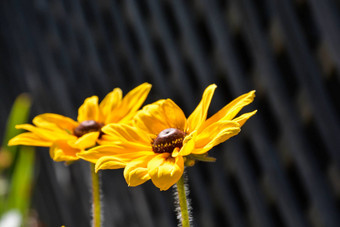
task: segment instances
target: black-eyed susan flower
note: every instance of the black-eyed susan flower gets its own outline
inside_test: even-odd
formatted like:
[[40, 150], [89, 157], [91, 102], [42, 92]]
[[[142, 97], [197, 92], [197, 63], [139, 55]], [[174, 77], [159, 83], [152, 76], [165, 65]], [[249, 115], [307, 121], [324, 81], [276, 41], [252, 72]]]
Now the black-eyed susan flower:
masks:
[[187, 161], [197, 159], [209, 159], [205, 156], [209, 150], [215, 146], [238, 134], [242, 125], [252, 116], [256, 113], [256, 110], [252, 112], [246, 113], [236, 118], [235, 117], [243, 107], [252, 102], [255, 96], [255, 90], [241, 96], [234, 100], [207, 120], [207, 113], [216, 85], [211, 85], [207, 87], [199, 104], [187, 119], [181, 109], [171, 99], [160, 100], [152, 104], [147, 105], [137, 113], [133, 120], [133, 124], [110, 124], [102, 128], [105, 134], [102, 139], [102, 145], [77, 154], [83, 159], [96, 163], [96, 171], [103, 169], [113, 169], [124, 168], [124, 176], [129, 186], [136, 186], [141, 184], [150, 179], [161, 190], [166, 190], [178, 181], [183, 174], [185, 163], [191, 163]]
[[85, 149], [95, 146], [102, 135], [101, 128], [110, 123], [126, 123], [132, 118], [144, 102], [151, 88], [151, 84], [145, 83], [132, 90], [123, 98], [121, 88], [116, 88], [111, 92], [98, 104], [98, 97], [94, 96], [87, 98], [78, 110], [78, 114], [77, 121], [61, 115], [51, 113], [47, 113], [36, 116], [33, 120], [33, 125], [29, 124], [16, 125], [16, 129], [23, 129], [29, 131], [20, 134], [9, 141], [9, 145], [26, 145], [33, 146], [50, 147], [50, 155], [53, 160], [71, 162], [79, 159], [76, 154]]

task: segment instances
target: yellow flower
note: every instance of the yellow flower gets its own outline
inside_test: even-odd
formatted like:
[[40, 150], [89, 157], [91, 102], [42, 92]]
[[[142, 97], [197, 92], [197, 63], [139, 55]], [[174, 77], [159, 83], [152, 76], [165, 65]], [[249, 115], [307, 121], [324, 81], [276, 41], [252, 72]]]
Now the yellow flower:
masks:
[[252, 91], [237, 98], [223, 108], [207, 120], [207, 113], [216, 85], [213, 84], [207, 87], [199, 104], [190, 116], [186, 118], [182, 110], [170, 99], [160, 100], [152, 104], [147, 105], [135, 115], [132, 125], [124, 124], [109, 124], [102, 129], [105, 134], [102, 139], [102, 145], [77, 154], [81, 158], [92, 162], [96, 162], [96, 171], [103, 169], [113, 169], [124, 168], [124, 176], [129, 186], [136, 186], [141, 184], [150, 179], [161, 190], [166, 190], [178, 181], [183, 173], [185, 164], [195, 159], [210, 160], [206, 156], [208, 151], [215, 146], [225, 141], [231, 137], [239, 133], [241, 127], [256, 111], [246, 113], [236, 118], [235, 117], [244, 106], [252, 102], [255, 96], [255, 91]]
[[78, 110], [77, 122], [70, 118], [60, 115], [51, 113], [47, 113], [36, 116], [33, 120], [34, 125], [28, 124], [17, 125], [16, 129], [24, 129], [28, 131], [18, 135], [9, 141], [9, 145], [25, 145], [46, 147], [50, 147], [50, 155], [53, 160], [71, 162], [79, 159], [76, 154], [84, 149], [95, 146], [102, 135], [101, 128], [110, 123], [126, 123], [134, 116], [145, 100], [151, 88], [151, 84], [145, 83], [132, 90], [123, 98], [121, 89], [116, 88], [105, 97], [98, 106], [98, 97], [94, 96], [87, 98]]

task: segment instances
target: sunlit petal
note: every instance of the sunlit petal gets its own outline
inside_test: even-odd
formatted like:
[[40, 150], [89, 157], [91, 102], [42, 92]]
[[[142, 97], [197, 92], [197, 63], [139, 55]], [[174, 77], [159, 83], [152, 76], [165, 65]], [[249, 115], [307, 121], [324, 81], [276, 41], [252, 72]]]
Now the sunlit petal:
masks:
[[138, 146], [138, 144], [131, 144], [119, 143], [121, 144], [100, 145], [88, 150], [82, 151], [83, 152], [77, 154], [78, 156], [79, 157], [87, 161], [95, 163], [97, 160], [104, 156], [118, 156], [122, 159], [123, 159], [127, 162], [144, 155], [150, 155], [155, 154], [150, 150], [143, 150], [143, 146]]
[[24, 129], [33, 133], [37, 136], [43, 139], [43, 140], [50, 141], [71, 139], [75, 137], [74, 136], [69, 134], [67, 131], [54, 130], [52, 129], [39, 128], [29, 124], [22, 124], [20, 125], [16, 125], [16, 128], [19, 129]]
[[154, 157], [154, 158], [149, 161], [148, 166], [148, 171], [152, 181], [156, 187], [157, 186], [161, 190], [166, 190], [168, 189], [178, 181], [182, 175], [184, 170], [184, 163], [183, 158], [182, 156], [178, 156], [175, 158], [171, 157], [171, 154], [167, 153], [163, 153]]
[[233, 119], [233, 121], [238, 122], [240, 125], [240, 127], [244, 125], [245, 122], [257, 112], [257, 110], [247, 113], [243, 114], [242, 115], [238, 117]]
[[124, 124], [110, 124], [102, 128], [102, 131], [106, 134], [110, 136], [110, 140], [115, 141], [134, 142], [138, 142], [146, 145], [149, 146], [151, 141], [150, 136], [149, 134], [137, 128], [130, 125]]
[[151, 85], [147, 83], [143, 83], [135, 88], [125, 95], [120, 104], [116, 113], [111, 115], [109, 122], [118, 122], [125, 123], [129, 121], [134, 116], [136, 111], [141, 107], [148, 95], [150, 91], [151, 87]]
[[59, 140], [57, 141], [55, 141], [50, 148], [50, 155], [53, 160], [58, 162], [59, 161], [74, 161], [79, 159], [76, 154], [81, 151], [78, 149], [73, 148], [67, 144], [67, 141]]
[[193, 132], [186, 136], [185, 137], [183, 141], [183, 145], [181, 149], [177, 149], [172, 152], [172, 157], [177, 157], [178, 155], [185, 156], [189, 155], [193, 150], [195, 146], [195, 142], [194, 138], [196, 135], [196, 131]]
[[91, 132], [87, 133], [80, 137], [76, 140], [73, 140], [69, 141], [69, 145], [75, 148], [82, 149], [84, 149], [92, 147], [96, 145], [96, 142], [99, 136], [100, 132], [96, 131], [97, 132]]
[[169, 128], [176, 128], [182, 130], [184, 130], [186, 122], [185, 116], [182, 110], [170, 99], [160, 100], [151, 104], [147, 105], [140, 111], [139, 111], [134, 119], [134, 122], [137, 127], [152, 134], [156, 135], [163, 130]]
[[153, 155], [146, 156], [136, 159], [132, 161], [127, 164], [124, 170], [124, 176], [126, 181], [129, 186], [137, 186], [141, 184], [150, 179], [147, 166], [149, 161], [154, 157], [154, 153]]
[[225, 141], [233, 136], [237, 135], [240, 131], [240, 127], [238, 123], [237, 122], [229, 121], [223, 121], [221, 122], [217, 122], [211, 125], [205, 129], [199, 134], [197, 136], [195, 139], [195, 149], [191, 152], [194, 154], [201, 154], [205, 153], [215, 146]]
[[100, 121], [106, 124], [111, 123], [110, 120], [110, 119], [114, 119], [114, 115], [117, 113], [114, 111], [113, 110], [119, 106], [122, 100], [122, 90], [119, 88], [115, 88], [113, 91], [106, 95], [106, 96], [102, 101], [99, 106], [100, 114]]
[[123, 168], [126, 166], [127, 162], [121, 160], [119, 157], [115, 156], [102, 156], [102, 157], [98, 159], [95, 163], [95, 171], [97, 172], [102, 169], [116, 169]]
[[184, 141], [183, 142], [183, 147], [181, 148], [180, 155], [182, 156], [186, 156], [190, 154], [193, 150], [195, 146], [195, 142], [193, 138], [196, 134], [194, 131], [193, 134], [190, 135], [185, 137]]
[[224, 130], [230, 130], [234, 131], [234, 129], [235, 129], [239, 130], [240, 126], [237, 122], [231, 121], [219, 121], [221, 122], [216, 122], [210, 125], [197, 135], [195, 139], [195, 146], [198, 147], [203, 147], [209, 143], [211, 141], [215, 139], [218, 134]]
[[203, 129], [213, 123], [222, 120], [232, 120], [239, 112], [243, 107], [253, 102], [255, 96], [255, 92], [254, 90], [252, 91], [247, 93], [240, 96], [232, 101], [211, 117], [203, 124], [201, 129], [199, 130]]
[[116, 169], [123, 168], [131, 162], [132, 162], [137, 159], [142, 158], [146, 158], [150, 156], [154, 156], [154, 153], [146, 152], [136, 152], [132, 153], [126, 153], [100, 157], [96, 162], [95, 169], [97, 171], [101, 169]]
[[97, 96], [93, 96], [86, 99], [85, 100], [78, 110], [78, 122], [80, 123], [87, 120], [91, 120], [98, 121], [99, 115], [98, 98]]
[[78, 126], [78, 123], [72, 119], [58, 114], [49, 113], [45, 113], [37, 116], [33, 119], [33, 123], [38, 127], [47, 129], [52, 130], [59, 130], [66, 131], [71, 134], [74, 128]]
[[44, 139], [31, 132], [26, 132], [18, 135], [11, 139], [8, 143], [9, 146], [18, 145], [36, 146], [47, 147], [51, 146], [52, 142], [49, 140]]
[[200, 102], [196, 108], [189, 117], [187, 123], [188, 123], [187, 126], [188, 131], [191, 132], [199, 128], [205, 120], [206, 120], [207, 116], [208, 109], [210, 105], [212, 97], [217, 86], [214, 83], [206, 88], [203, 94], [202, 98]]

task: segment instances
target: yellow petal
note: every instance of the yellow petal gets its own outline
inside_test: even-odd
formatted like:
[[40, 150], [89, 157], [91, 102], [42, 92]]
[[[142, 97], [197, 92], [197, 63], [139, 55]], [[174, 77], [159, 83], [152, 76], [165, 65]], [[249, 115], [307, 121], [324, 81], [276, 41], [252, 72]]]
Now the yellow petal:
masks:
[[[88, 150], [84, 150], [78, 153], [77, 156], [82, 159], [89, 162], [96, 163], [98, 159], [102, 158], [100, 157], [108, 156], [112, 155], [116, 153], [119, 153], [119, 150], [122, 149], [122, 148], [118, 146], [118, 149], [117, 146], [108, 145], [104, 145], [102, 146], [97, 146], [93, 148]], [[113, 151], [118, 150], [118, 152], [116, 152]]]
[[179, 147], [175, 147], [172, 153], [171, 154], [172, 157], [177, 157], [179, 154], [181, 149]]
[[87, 120], [91, 120], [98, 121], [99, 117], [98, 96], [93, 96], [92, 97], [86, 98], [84, 102], [80, 107], [78, 110], [78, 122], [80, 123]]
[[240, 127], [244, 125], [245, 122], [257, 112], [257, 110], [247, 113], [243, 114], [240, 116], [232, 120], [239, 123], [240, 125]]
[[98, 121], [105, 123], [106, 124], [110, 123], [109, 120], [112, 113], [114, 116], [115, 112], [113, 110], [119, 106], [121, 102], [122, 98], [122, 92], [120, 88], [115, 88], [113, 91], [106, 95], [106, 96], [102, 101], [99, 106], [100, 114], [100, 118], [102, 118]]
[[191, 154], [191, 153], [194, 149], [195, 145], [194, 138], [196, 135], [196, 131], [194, 131], [194, 132], [185, 137], [183, 141], [183, 147], [181, 149], [179, 154], [182, 156], [186, 156], [190, 154]]
[[211, 117], [204, 123], [201, 129], [203, 129], [211, 124], [220, 120], [232, 120], [239, 112], [243, 107], [253, 102], [255, 96], [255, 92], [254, 90], [252, 91], [247, 93], [240, 96], [232, 101]]
[[97, 160], [95, 167], [96, 172], [101, 169], [116, 169], [123, 168], [131, 162], [138, 159], [143, 158], [147, 159], [151, 156], [152, 157], [156, 154], [149, 152], [133, 152], [135, 153], [130, 153], [118, 154], [107, 156], [103, 156]]
[[134, 123], [136, 127], [141, 129], [151, 134], [156, 135], [161, 131], [169, 127], [168, 123], [164, 120], [163, 114], [161, 110], [162, 109], [161, 107], [166, 100], [158, 100], [158, 101], [151, 104], [147, 105], [141, 110], [137, 113], [134, 119]]
[[156, 135], [165, 129], [170, 128], [176, 128], [181, 130], [185, 130], [186, 119], [184, 114], [182, 110], [170, 99], [160, 100], [154, 103], [145, 106], [142, 110], [138, 112], [134, 119], [134, 122], [137, 127], [151, 134]]
[[97, 144], [104, 145], [108, 145], [112, 144], [112, 142], [116, 140], [115, 137], [109, 136], [111, 135], [104, 134], [99, 138], [98, 138], [97, 142], [99, 143]]
[[109, 120], [111, 122], [118, 122], [125, 123], [129, 121], [135, 114], [137, 110], [141, 107], [148, 95], [150, 91], [151, 87], [151, 85], [147, 83], [143, 83], [132, 90], [123, 98], [121, 103], [116, 111], [116, 113], [112, 114]]
[[33, 120], [33, 123], [38, 127], [47, 129], [52, 130], [57, 130], [68, 131], [68, 133], [72, 133], [73, 129], [78, 126], [78, 123], [70, 118], [61, 115], [50, 113], [47, 113], [36, 116]]
[[184, 131], [186, 122], [186, 118], [184, 113], [180, 107], [170, 99], [168, 99], [159, 107], [162, 108], [163, 116], [163, 117], [170, 127], [179, 129]]
[[20, 125], [16, 125], [16, 128], [19, 129], [24, 129], [31, 132], [42, 139], [43, 140], [50, 141], [63, 140], [72, 139], [76, 137], [72, 135], [71, 135], [66, 131], [54, 130], [54, 128], [48, 129], [43, 128], [39, 128], [29, 124], [22, 124]]
[[123, 168], [126, 166], [127, 162], [123, 161], [120, 159], [114, 156], [104, 156], [97, 160], [97, 161], [95, 165], [95, 172], [97, 172], [101, 169], [116, 169]]
[[205, 153], [211, 149], [213, 147], [225, 141], [233, 136], [237, 135], [240, 131], [240, 127], [238, 123], [237, 122], [229, 121], [220, 121], [215, 123], [204, 129], [201, 133], [196, 136], [195, 141], [195, 149], [191, 152], [194, 154], [201, 154]]
[[83, 151], [77, 154], [79, 158], [90, 162], [95, 163], [101, 158], [106, 156], [115, 157], [115, 160], [119, 160], [124, 163], [140, 157], [144, 155], [152, 155], [154, 154], [152, 150], [148, 150], [144, 151], [139, 147], [124, 143], [122, 144], [101, 145], [85, 151]]
[[144, 156], [140, 158], [136, 159], [132, 161], [127, 164], [124, 170], [124, 176], [126, 181], [129, 186], [137, 186], [141, 184], [150, 179], [147, 166], [149, 161], [154, 157], [154, 154], [149, 156]]
[[150, 135], [145, 132], [142, 131], [137, 128], [130, 125], [124, 124], [110, 124], [102, 128], [102, 131], [106, 134], [110, 136], [110, 140], [115, 141], [123, 141], [128, 143], [131, 142], [140, 143], [145, 145], [149, 147], [151, 142], [151, 140]]
[[238, 129], [241, 127], [240, 126], [237, 122], [231, 121], [218, 121], [220, 122], [216, 122], [210, 125], [201, 132], [195, 137], [195, 147], [199, 147], [198, 148], [206, 146], [209, 142], [216, 138], [217, 135], [224, 130], [230, 129], [235, 130], [233, 129]]
[[63, 161], [74, 161], [79, 159], [76, 154], [81, 151], [78, 149], [77, 149], [70, 147], [67, 143], [67, 141], [59, 140], [57, 141], [55, 141], [50, 148], [50, 155], [53, 160], [58, 162]]
[[100, 132], [96, 131], [97, 132], [91, 132], [87, 133], [80, 137], [76, 140], [72, 140], [68, 142], [70, 146], [80, 149], [84, 149], [92, 147], [96, 145], [96, 142], [99, 136]]
[[156, 187], [157, 186], [161, 190], [166, 190], [168, 189], [178, 181], [182, 175], [184, 170], [184, 163], [183, 158], [182, 156], [178, 156], [175, 158], [171, 157], [171, 154], [167, 153], [163, 153], [154, 157], [154, 158], [149, 161], [148, 166], [148, 171], [152, 181]]
[[204, 92], [202, 98], [200, 102], [196, 108], [189, 117], [187, 123], [188, 123], [187, 128], [189, 132], [191, 132], [199, 128], [206, 119], [207, 115], [208, 109], [210, 105], [212, 97], [217, 86], [214, 84], [212, 84], [207, 87]]
[[51, 146], [52, 142], [50, 140], [46, 140], [38, 136], [33, 133], [29, 132], [25, 132], [18, 135], [11, 139], [8, 143], [9, 146], [18, 145], [36, 146], [47, 147]]

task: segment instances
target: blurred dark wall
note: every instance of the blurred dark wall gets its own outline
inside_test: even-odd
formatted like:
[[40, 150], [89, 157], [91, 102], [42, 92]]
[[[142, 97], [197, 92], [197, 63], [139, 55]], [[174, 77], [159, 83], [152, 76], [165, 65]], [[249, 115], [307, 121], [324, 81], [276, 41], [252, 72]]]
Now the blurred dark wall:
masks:
[[[340, 226], [339, 204], [340, 198], [340, 80], [340, 3], [336, 0], [230, 0], [166, 1], [148, 0], [143, 1], [85, 0], [4, 0], [0, 5], [0, 88], [1, 106], [0, 111], [1, 139], [10, 108], [16, 96], [23, 92], [29, 93], [34, 101], [31, 117], [48, 111], [76, 118], [78, 108], [86, 97], [96, 94], [101, 98], [115, 87], [121, 87], [125, 93], [146, 80], [154, 86], [146, 103], [169, 97], [181, 106], [188, 116], [198, 103], [205, 87], [212, 83], [218, 84], [210, 109], [212, 114], [233, 99], [250, 90], [257, 89], [256, 101], [245, 110], [258, 109], [258, 113], [244, 126], [240, 135], [213, 149], [210, 154], [218, 159], [216, 163], [200, 163], [187, 171], [195, 226]], [[36, 179], [32, 208], [44, 226], [89, 226], [90, 215], [89, 190], [84, 190], [89, 184], [88, 164], [81, 161], [69, 166], [51, 161], [47, 149], [40, 149], [37, 154]], [[176, 226], [176, 216], [173, 205], [172, 190], [161, 192], [150, 183], [134, 188], [128, 188], [120, 170], [102, 172], [104, 207], [104, 226]]]

